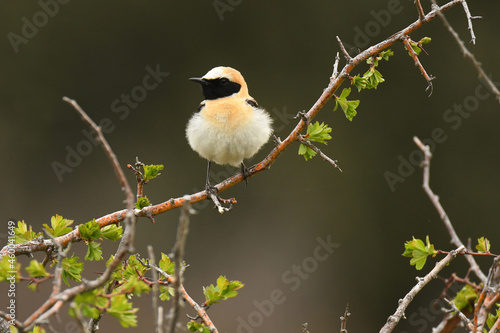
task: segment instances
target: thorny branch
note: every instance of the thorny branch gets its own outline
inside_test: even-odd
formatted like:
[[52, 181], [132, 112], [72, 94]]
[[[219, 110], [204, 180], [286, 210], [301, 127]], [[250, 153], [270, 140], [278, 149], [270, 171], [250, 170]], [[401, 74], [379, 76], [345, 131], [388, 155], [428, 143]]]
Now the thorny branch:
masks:
[[[421, 150], [424, 154], [424, 160], [421, 165], [423, 168], [423, 183], [422, 187], [437, 211], [447, 230], [451, 237], [451, 243], [457, 246], [464, 246], [464, 245], [458, 236], [446, 212], [440, 202], [438, 197], [432, 190], [429, 185], [430, 177], [430, 161], [432, 157], [432, 154], [429, 146], [423, 144], [418, 137], [414, 137], [413, 139], [415, 143]], [[487, 279], [474, 259], [471, 255], [465, 255], [465, 257], [473, 271], [480, 280], [485, 283]]]
[[382, 333], [388, 333], [392, 332], [395, 327], [403, 316], [405, 311], [408, 306], [419, 292], [433, 279], [437, 278], [437, 274], [445, 267], [460, 253], [465, 250], [465, 246], [461, 245], [455, 250], [450, 252], [445, 258], [438, 262], [435, 266], [425, 277], [421, 278], [417, 278], [418, 282], [410, 291], [404, 298], [399, 301], [399, 305], [395, 313], [389, 317], [386, 323], [379, 332]]

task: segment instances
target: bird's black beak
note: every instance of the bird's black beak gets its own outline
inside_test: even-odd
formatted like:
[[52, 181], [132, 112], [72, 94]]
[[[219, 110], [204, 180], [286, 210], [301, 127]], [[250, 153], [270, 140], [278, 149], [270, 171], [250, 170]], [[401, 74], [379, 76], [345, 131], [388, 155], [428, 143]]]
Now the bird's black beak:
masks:
[[209, 84], [208, 80], [207, 80], [203, 78], [199, 78], [193, 77], [188, 79], [194, 82], [196, 82], [202, 85], [207, 85]]

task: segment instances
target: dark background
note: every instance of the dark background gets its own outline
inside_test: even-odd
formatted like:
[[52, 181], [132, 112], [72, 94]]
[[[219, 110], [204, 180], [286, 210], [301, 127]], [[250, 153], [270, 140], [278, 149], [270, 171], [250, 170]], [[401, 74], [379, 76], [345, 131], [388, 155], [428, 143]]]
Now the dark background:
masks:
[[[342, 174], [317, 157], [307, 162], [297, 154], [298, 143], [288, 148], [269, 170], [223, 193], [224, 197], [235, 196], [239, 202], [231, 213], [219, 215], [208, 202], [196, 206], [200, 213], [192, 217], [186, 252], [185, 286], [198, 303], [203, 301], [202, 287], [214, 282], [220, 274], [247, 284], [238, 297], [211, 308], [209, 312], [220, 332], [301, 332], [301, 324], [308, 321], [310, 332], [336, 331], [347, 302], [352, 315], [347, 327], [354, 332], [378, 330], [415, 283], [415, 278], [429, 271], [435, 260], [418, 273], [402, 255], [404, 241], [429, 235], [437, 248], [448, 250], [453, 247], [439, 217], [421, 189], [421, 170], [415, 167], [391, 190], [383, 173], [397, 173], [400, 160], [415, 156], [414, 134], [426, 140], [436, 128], [442, 128], [447, 139], [435, 146], [431, 182], [463, 241], [487, 235], [493, 242], [492, 251], [498, 253], [498, 204], [500, 134], [497, 129], [500, 120], [499, 105], [491, 97], [478, 99], [475, 90], [485, 93], [470, 62], [463, 58], [454, 40], [438, 18], [410, 36], [416, 40], [429, 35], [433, 41], [425, 48], [431, 55], [420, 57], [427, 71], [436, 77], [431, 98], [425, 90], [427, 84], [400, 43], [393, 46], [394, 57], [378, 66], [386, 81], [375, 91], [353, 92], [350, 97], [361, 100], [357, 117], [350, 123], [330, 101], [314, 120], [327, 122], [333, 129], [331, 142], [320, 149], [340, 163]], [[113, 129], [106, 136], [123, 167], [137, 156], [145, 163], [166, 165], [162, 175], [144, 188], [147, 196], [156, 204], [203, 188], [206, 162], [190, 149], [184, 136], [185, 124], [202, 99], [200, 88], [187, 78], [201, 75], [217, 65], [233, 66], [243, 73], [251, 93], [274, 117], [275, 134], [283, 139], [295, 127], [295, 113], [310, 108], [327, 85], [338, 46], [335, 35], [355, 49], [365, 49], [358, 32], [371, 29], [366, 41], [373, 45], [417, 20], [417, 13], [412, 1], [233, 1], [230, 10], [218, 14], [213, 1], [133, 1], [111, 2], [74, 0], [66, 3], [15, 50], [8, 38], [9, 32], [22, 36], [22, 27], [42, 10], [38, 2], [3, 1], [1, 5], [0, 90], [1, 221], [24, 220], [38, 231], [55, 213], [82, 223], [123, 208], [123, 195], [103, 151], [97, 147], [59, 180], [53, 169], [54, 161], [64, 164], [68, 150], [84, 144], [86, 126], [62, 97], [74, 97], [94, 120], [111, 119]], [[469, 4], [473, 15], [482, 15], [484, 19], [474, 22], [478, 45], [469, 46], [493, 80], [499, 82], [498, 2], [479, 1]], [[170, 252], [180, 211], [176, 210], [157, 216], [155, 225], [143, 217], [137, 224], [136, 251], [147, 256], [146, 245], [151, 244], [157, 254]], [[440, 321], [429, 309], [444, 285], [436, 280], [415, 299], [396, 331], [427, 332]], [[112, 102], [143, 84], [147, 66], [170, 74], [127, 114], [113, 112]], [[18, 317], [23, 320], [42, 304], [52, 286], [46, 282], [38, 293], [27, 291], [24, 284], [18, 285]], [[150, 296], [135, 299], [140, 325], [129, 332], [153, 331]], [[463, 9], [459, 6], [445, 13], [466, 43], [470, 40]], [[312, 260], [319, 237], [341, 245], [322, 262]], [[443, 119], [448, 110], [463, 104], [473, 110], [458, 122]], [[283, 292], [285, 301], [259, 313], [257, 304], [266, 304], [275, 288]], [[461, 257], [441, 274], [446, 277], [454, 271], [463, 276], [468, 268]], [[52, 322], [60, 331], [77, 332], [64, 316]], [[86, 278], [95, 278], [104, 262], [86, 264]], [[103, 331], [120, 327], [116, 319], [106, 315], [101, 324]], [[300, 277], [287, 271], [303, 264], [309, 265], [309, 273]], [[221, 179], [238, 170], [216, 166], [214, 171]], [[247, 166], [260, 160], [273, 148], [270, 141]], [[116, 243], [105, 242], [105, 259], [116, 250]], [[256, 326], [238, 330], [238, 317]], [[401, 12], [383, 16], [391, 2]], [[83, 258], [85, 247], [77, 243], [71, 248]], [[481, 260], [485, 273], [491, 261]], [[294, 276], [298, 285], [282, 278]], [[353, 74], [368, 70], [363, 64]], [[135, 177], [126, 171], [133, 186]], [[376, 21], [377, 13], [386, 21]]]

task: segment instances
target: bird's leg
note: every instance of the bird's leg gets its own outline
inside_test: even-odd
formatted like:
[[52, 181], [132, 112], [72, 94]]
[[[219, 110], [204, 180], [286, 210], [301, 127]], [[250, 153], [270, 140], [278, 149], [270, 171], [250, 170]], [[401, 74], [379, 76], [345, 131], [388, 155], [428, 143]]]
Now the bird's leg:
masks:
[[[227, 211], [231, 211], [233, 203], [236, 203], [236, 200], [234, 198], [230, 199], [224, 199], [219, 196], [217, 188], [214, 186], [210, 185], [210, 171], [211, 161], [208, 161], [207, 172], [206, 182], [206, 186], [205, 190], [207, 195], [207, 198], [210, 198], [214, 203], [217, 209], [221, 214]], [[229, 207], [225, 207], [221, 205], [224, 204], [229, 204]]]
[[241, 166], [241, 171], [243, 178], [245, 180], [246, 186], [248, 183], [248, 179], [250, 176], [250, 174], [248, 170], [242, 161]]
[[206, 185], [205, 189], [208, 195], [209, 194], [217, 194], [217, 188], [211, 185], [210, 182], [210, 175], [211, 161], [208, 161], [207, 170], [206, 181]]

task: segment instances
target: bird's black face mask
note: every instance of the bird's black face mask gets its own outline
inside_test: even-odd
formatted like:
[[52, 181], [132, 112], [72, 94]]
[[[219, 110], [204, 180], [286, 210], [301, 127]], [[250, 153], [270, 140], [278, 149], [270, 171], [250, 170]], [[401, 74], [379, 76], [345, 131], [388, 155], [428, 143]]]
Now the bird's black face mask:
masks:
[[237, 83], [231, 81], [226, 78], [209, 79], [197, 78], [190, 78], [190, 80], [200, 83], [202, 86], [204, 96], [206, 100], [213, 100], [230, 96], [240, 91], [241, 85]]

